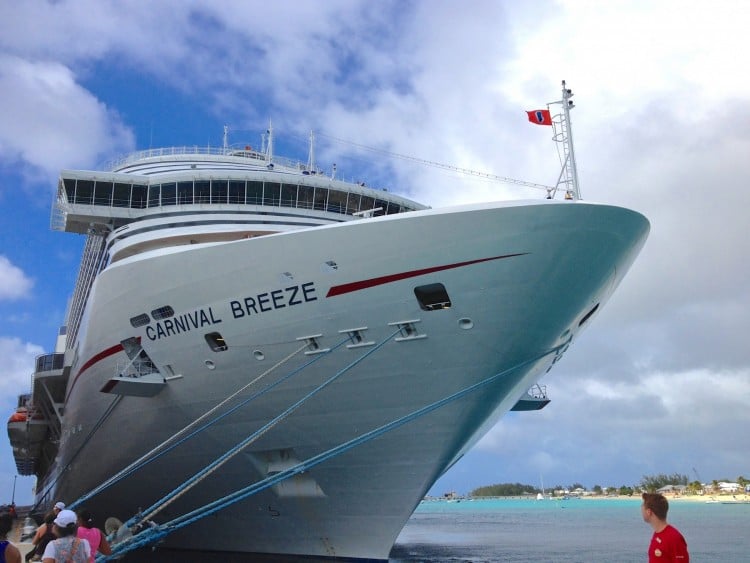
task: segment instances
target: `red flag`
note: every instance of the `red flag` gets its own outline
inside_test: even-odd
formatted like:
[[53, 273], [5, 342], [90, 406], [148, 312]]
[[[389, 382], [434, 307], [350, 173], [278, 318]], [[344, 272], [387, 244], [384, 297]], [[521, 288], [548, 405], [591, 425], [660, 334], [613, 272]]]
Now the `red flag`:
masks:
[[549, 110], [534, 110], [532, 111], [527, 111], [529, 121], [535, 124], [551, 126], [552, 124], [552, 120], [551, 115]]

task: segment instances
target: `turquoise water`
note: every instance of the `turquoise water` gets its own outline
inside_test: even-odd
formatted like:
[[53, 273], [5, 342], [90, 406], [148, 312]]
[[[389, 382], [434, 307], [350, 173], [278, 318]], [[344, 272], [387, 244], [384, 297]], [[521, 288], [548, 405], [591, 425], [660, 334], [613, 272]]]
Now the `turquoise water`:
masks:
[[[646, 550], [653, 530], [641, 520], [640, 498], [627, 499], [576, 499], [564, 500], [502, 499], [463, 501], [428, 501], [421, 503], [399, 537], [390, 555], [390, 562], [520, 562], [524, 561], [565, 563], [602, 562], [625, 563], [647, 561]], [[677, 500], [670, 503], [669, 521], [681, 531], [687, 540], [692, 562], [750, 562], [750, 504], [710, 504]]]

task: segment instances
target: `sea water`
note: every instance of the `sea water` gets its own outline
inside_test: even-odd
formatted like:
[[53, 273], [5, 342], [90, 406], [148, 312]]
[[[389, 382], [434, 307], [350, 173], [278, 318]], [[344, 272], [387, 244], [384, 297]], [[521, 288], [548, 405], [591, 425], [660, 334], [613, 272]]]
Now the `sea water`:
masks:
[[[485, 562], [630, 563], [647, 561], [646, 551], [652, 534], [652, 528], [643, 522], [640, 509], [641, 499], [635, 497], [627, 499], [586, 499], [550, 500], [520, 499], [485, 499], [453, 501], [425, 501], [421, 503], [401, 533], [390, 555], [390, 563], [421, 562], [451, 563], [464, 562], [481, 563]], [[683, 500], [672, 500], [667, 518], [686, 538], [692, 562], [750, 562], [750, 504], [728, 504]]]

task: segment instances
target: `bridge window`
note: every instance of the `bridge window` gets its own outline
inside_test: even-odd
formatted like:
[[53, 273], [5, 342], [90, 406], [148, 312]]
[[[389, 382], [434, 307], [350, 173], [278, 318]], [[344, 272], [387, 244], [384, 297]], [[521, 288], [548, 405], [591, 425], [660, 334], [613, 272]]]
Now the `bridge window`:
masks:
[[[211, 203], [210, 192], [210, 181], [206, 180], [196, 180], [194, 183], [194, 203]], [[188, 201], [188, 203], [193, 203], [193, 201]]]
[[245, 204], [245, 181], [229, 181], [228, 186], [228, 203], [233, 204]]
[[165, 206], [168, 205], [175, 205], [177, 202], [177, 188], [176, 183], [167, 183], [161, 185], [161, 205]]
[[147, 207], [147, 186], [134, 184], [132, 187], [131, 208], [142, 209]]
[[94, 182], [89, 180], [78, 180], [76, 184], [76, 195], [75, 202], [83, 204], [91, 204], [93, 200], [94, 186]]
[[116, 183], [114, 184], [112, 205], [115, 207], [130, 207], [131, 189], [131, 185], [122, 183]]
[[267, 182], [264, 184], [263, 201], [263, 205], [274, 206], [278, 206], [279, 204], [281, 185], [280, 183], [271, 182]]
[[329, 195], [327, 209], [329, 212], [340, 213], [346, 213], [346, 207], [347, 193], [342, 191], [334, 190], [330, 190]]
[[328, 189], [324, 188], [315, 188], [314, 199], [314, 209], [319, 210], [325, 210], [327, 202], [328, 196]]
[[263, 183], [259, 181], [247, 181], [247, 187], [246, 204], [261, 205], [263, 201]]
[[371, 197], [367, 196], [362, 196], [361, 200], [360, 205], [359, 211], [368, 211], [373, 209], [375, 200]]
[[374, 215], [377, 216], [385, 215], [387, 213], [388, 203], [387, 201], [383, 200], [376, 199], [374, 203], [375, 208], [381, 208], [381, 210], [375, 212]]
[[356, 193], [352, 193], [350, 192], [348, 196], [346, 213], [351, 215], [359, 211], [360, 194]]
[[211, 203], [216, 204], [222, 204], [227, 203], [228, 185], [228, 180], [211, 180]]
[[177, 198], [176, 203], [181, 205], [194, 203], [194, 190], [192, 181], [177, 182], [177, 191], [176, 189]]
[[68, 202], [75, 203], [75, 189], [76, 181], [73, 179], [66, 178], [62, 180], [62, 182], [67, 196]]
[[95, 181], [94, 195], [94, 205], [103, 205], [110, 206], [111, 204], [113, 193], [113, 182]]
[[281, 198], [280, 205], [286, 207], [295, 207], [297, 200], [297, 185], [289, 184], [282, 184], [281, 189]]
[[305, 186], [301, 185], [298, 190], [298, 196], [297, 207], [305, 209], [313, 209], [314, 193], [314, 188], [309, 186]]
[[149, 185], [148, 192], [148, 208], [160, 206], [161, 202], [161, 185]]

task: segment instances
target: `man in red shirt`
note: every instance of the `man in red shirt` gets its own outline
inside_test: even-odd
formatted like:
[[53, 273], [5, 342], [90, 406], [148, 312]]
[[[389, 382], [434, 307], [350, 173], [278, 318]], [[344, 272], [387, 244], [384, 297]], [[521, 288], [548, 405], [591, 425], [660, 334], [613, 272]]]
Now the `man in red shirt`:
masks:
[[641, 510], [644, 521], [652, 526], [654, 532], [648, 550], [648, 563], [664, 563], [668, 562], [689, 563], [689, 555], [686, 541], [680, 532], [675, 528], [667, 523], [668, 501], [663, 495], [655, 493], [642, 493], [643, 502], [641, 506]]

